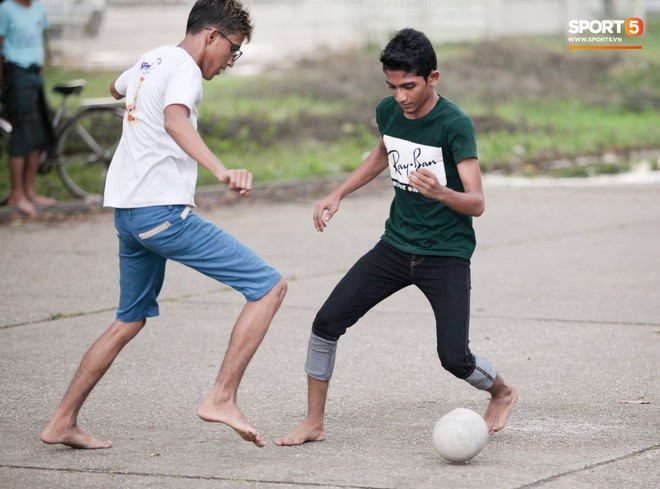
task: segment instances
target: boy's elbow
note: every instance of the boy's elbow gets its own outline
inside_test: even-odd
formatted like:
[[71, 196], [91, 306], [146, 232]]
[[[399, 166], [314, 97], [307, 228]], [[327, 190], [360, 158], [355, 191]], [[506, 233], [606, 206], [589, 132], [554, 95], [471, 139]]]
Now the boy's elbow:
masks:
[[113, 98], [117, 100], [122, 100], [120, 99], [124, 98], [124, 95], [120, 93], [116, 90], [114, 80], [111, 84], [110, 88], [110, 92]]
[[168, 135], [172, 137], [175, 137], [172, 135], [176, 134], [177, 130], [177, 121], [171, 117], [168, 117], [166, 113], [164, 120], [163, 126]]
[[476, 205], [475, 207], [473, 216], [476, 217], [480, 217], [485, 211], [485, 202], [481, 199]]

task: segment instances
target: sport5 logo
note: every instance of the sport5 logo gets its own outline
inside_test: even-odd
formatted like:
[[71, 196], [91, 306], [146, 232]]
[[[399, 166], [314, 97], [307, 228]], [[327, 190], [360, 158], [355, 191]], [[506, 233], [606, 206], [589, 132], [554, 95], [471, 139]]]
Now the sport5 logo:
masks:
[[633, 37], [642, 36], [644, 29], [644, 21], [640, 18], [632, 17], [624, 20], [570, 20], [568, 32], [571, 34], [582, 34], [585, 32], [592, 34], [620, 34], [624, 33], [629, 36]]

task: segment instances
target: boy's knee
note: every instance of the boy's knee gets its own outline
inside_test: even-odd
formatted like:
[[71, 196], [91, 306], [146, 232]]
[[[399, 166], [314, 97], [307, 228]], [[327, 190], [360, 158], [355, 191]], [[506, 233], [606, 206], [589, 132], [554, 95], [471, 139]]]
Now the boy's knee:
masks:
[[286, 295], [288, 289], [288, 285], [285, 279], [281, 278], [270, 290], [266, 295], [267, 296], [272, 298], [278, 302], [278, 304], [281, 303]]
[[277, 284], [272, 289], [281, 301], [284, 299], [288, 290], [288, 285], [287, 281], [283, 278], [281, 278]]
[[338, 318], [334, 316], [331, 308], [322, 307], [317, 313], [313, 322], [312, 327], [313, 334], [318, 336], [327, 340], [335, 341], [346, 332], [346, 327], [340, 326], [341, 327], [336, 326], [341, 323]]
[[111, 326], [109, 332], [118, 342], [125, 344], [132, 340], [141, 330], [146, 325], [147, 319], [142, 319], [134, 322], [124, 322], [117, 320], [114, 321]]

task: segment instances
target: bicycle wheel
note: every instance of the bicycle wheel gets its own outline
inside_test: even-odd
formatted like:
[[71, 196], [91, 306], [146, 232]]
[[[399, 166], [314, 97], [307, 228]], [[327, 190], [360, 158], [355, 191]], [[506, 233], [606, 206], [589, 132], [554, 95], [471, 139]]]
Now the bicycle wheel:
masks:
[[11, 191], [11, 182], [10, 163], [9, 146], [11, 134], [11, 125], [3, 119], [0, 119], [0, 205], [6, 205]]
[[90, 107], [79, 112], [65, 125], [60, 134], [57, 149], [57, 165], [59, 174], [66, 187], [76, 196], [83, 199], [98, 198], [102, 197], [107, 171], [121, 136], [124, 109], [109, 107]]

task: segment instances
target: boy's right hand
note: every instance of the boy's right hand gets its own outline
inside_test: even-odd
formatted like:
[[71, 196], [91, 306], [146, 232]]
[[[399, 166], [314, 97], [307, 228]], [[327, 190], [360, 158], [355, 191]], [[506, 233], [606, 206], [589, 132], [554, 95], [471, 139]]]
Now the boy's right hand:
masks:
[[324, 199], [320, 201], [315, 205], [313, 218], [315, 227], [318, 232], [323, 232], [327, 224], [336, 212], [339, 210], [340, 198], [331, 193]]
[[253, 176], [248, 170], [242, 169], [226, 169], [220, 171], [217, 175], [218, 180], [223, 183], [228, 185], [229, 189], [238, 193], [243, 196], [247, 196], [252, 187]]

